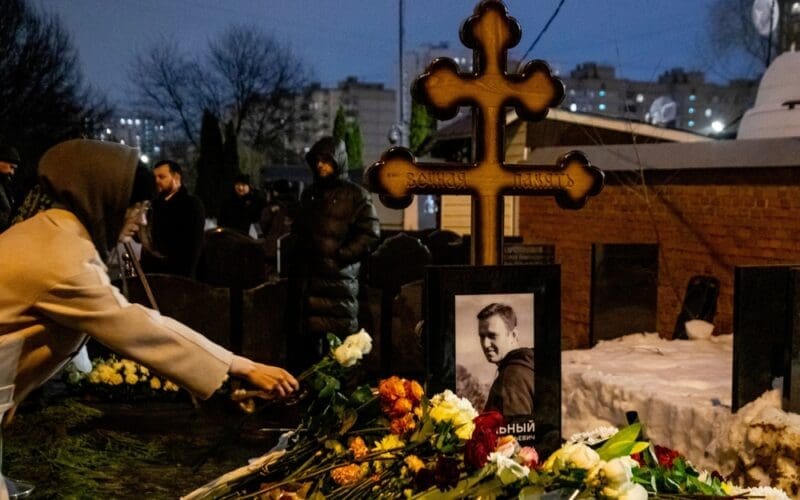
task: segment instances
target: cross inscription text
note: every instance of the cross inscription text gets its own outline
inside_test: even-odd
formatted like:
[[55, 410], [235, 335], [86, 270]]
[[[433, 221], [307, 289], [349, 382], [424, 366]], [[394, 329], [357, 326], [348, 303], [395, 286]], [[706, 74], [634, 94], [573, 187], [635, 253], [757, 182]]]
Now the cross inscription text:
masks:
[[565, 95], [562, 81], [553, 77], [547, 64], [538, 60], [530, 61], [519, 74], [508, 74], [506, 70], [507, 50], [519, 43], [521, 31], [516, 20], [509, 17], [506, 7], [500, 0], [484, 0], [475, 9], [474, 14], [461, 27], [461, 40], [474, 51], [473, 73], [459, 73], [457, 64], [450, 58], [435, 59], [413, 85], [414, 98], [425, 105], [436, 118], [444, 120], [454, 117], [460, 106], [472, 106], [476, 117], [473, 135], [475, 142], [473, 163], [418, 163], [409, 149], [396, 147], [384, 152], [380, 160], [369, 167], [364, 174], [365, 183], [370, 190], [379, 194], [384, 204], [393, 208], [401, 208], [410, 204], [413, 194], [469, 194], [472, 199], [472, 241], [471, 260], [474, 265], [493, 265], [501, 263], [503, 234], [503, 195], [554, 195], [559, 205], [565, 208], [581, 208], [588, 197], [598, 194], [603, 187], [603, 172], [591, 165], [583, 154], [576, 151], [568, 153], [553, 166], [513, 165], [504, 163], [505, 107], [513, 107], [522, 120], [539, 121], [545, 117], [549, 108], [558, 105]]

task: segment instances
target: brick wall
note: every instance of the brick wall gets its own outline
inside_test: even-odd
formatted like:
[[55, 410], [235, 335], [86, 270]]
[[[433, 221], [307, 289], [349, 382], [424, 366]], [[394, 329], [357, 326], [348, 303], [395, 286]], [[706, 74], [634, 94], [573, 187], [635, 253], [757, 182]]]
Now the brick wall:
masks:
[[519, 223], [520, 234], [526, 243], [555, 244], [556, 260], [562, 268], [562, 347], [568, 349], [589, 346], [592, 244], [639, 243], [659, 243], [657, 328], [663, 337], [670, 337], [689, 278], [697, 274], [714, 275], [721, 283], [715, 326], [717, 334], [732, 332], [733, 270], [735, 265], [800, 263], [800, 174], [788, 169], [761, 169], [730, 171], [685, 171], [663, 172], [646, 176], [644, 186], [631, 174], [607, 175], [606, 187], [598, 197], [590, 199], [586, 207], [577, 211], [561, 210], [551, 198], [524, 197], [520, 200]]

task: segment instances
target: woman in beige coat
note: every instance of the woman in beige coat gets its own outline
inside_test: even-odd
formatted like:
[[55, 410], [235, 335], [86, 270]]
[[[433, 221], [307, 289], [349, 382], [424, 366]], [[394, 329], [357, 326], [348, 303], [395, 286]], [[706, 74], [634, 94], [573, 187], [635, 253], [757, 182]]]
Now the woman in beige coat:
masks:
[[[142, 363], [201, 398], [207, 398], [220, 386], [228, 374], [241, 378], [269, 395], [284, 396], [297, 389], [298, 381], [282, 368], [256, 363], [220, 347], [186, 326], [141, 305], [129, 303], [110, 282], [103, 258], [119, 237], [127, 209], [140, 200], [131, 199], [139, 150], [113, 143], [87, 140], [72, 140], [54, 146], [42, 157], [39, 167], [40, 184], [56, 202], [54, 207], [12, 227], [0, 236], [0, 386], [15, 384], [15, 400], [17, 404], [32, 390], [46, 381], [64, 365], [89, 336], [124, 356]], [[134, 225], [125, 227], [129, 233], [138, 230]]]

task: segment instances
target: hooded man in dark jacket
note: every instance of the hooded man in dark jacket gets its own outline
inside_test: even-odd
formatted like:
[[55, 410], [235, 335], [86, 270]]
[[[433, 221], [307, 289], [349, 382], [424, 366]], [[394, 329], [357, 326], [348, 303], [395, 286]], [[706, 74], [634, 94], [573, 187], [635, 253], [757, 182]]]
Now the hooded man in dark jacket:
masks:
[[314, 181], [302, 194], [299, 209], [291, 229], [298, 243], [290, 273], [291, 292], [290, 304], [297, 306], [299, 310], [289, 312], [294, 324], [290, 326], [290, 364], [295, 368], [305, 368], [320, 358], [324, 352], [325, 335], [329, 332], [343, 337], [358, 330], [358, 276], [361, 262], [370, 252], [379, 239], [379, 222], [369, 192], [347, 179], [347, 155], [344, 143], [331, 137], [324, 137], [315, 143], [306, 156], [306, 160], [313, 173]]

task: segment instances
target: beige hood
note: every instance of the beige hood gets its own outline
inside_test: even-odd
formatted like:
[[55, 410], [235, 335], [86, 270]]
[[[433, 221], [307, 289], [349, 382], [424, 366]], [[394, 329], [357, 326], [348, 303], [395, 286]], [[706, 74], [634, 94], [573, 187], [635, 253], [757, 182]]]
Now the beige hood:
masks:
[[105, 258], [107, 251], [115, 245], [121, 228], [131, 195], [139, 153], [138, 149], [111, 142], [79, 139], [60, 143], [49, 149], [40, 160], [38, 169], [40, 182], [48, 194], [60, 205], [73, 212], [87, 228], [99, 253]]

